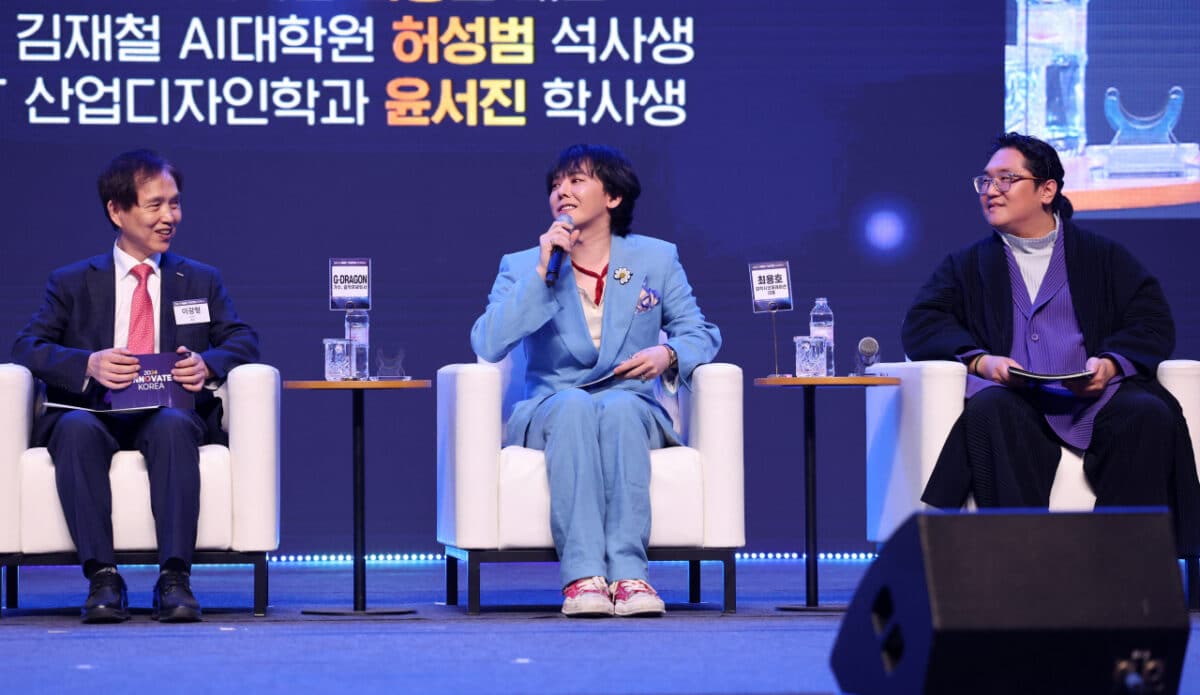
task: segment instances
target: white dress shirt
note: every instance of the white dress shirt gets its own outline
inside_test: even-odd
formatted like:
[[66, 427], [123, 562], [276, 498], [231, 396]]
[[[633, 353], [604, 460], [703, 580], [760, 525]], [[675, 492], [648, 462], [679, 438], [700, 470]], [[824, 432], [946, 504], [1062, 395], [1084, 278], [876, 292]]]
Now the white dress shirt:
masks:
[[[115, 271], [115, 298], [114, 347], [127, 347], [133, 293], [138, 283], [137, 277], [130, 272], [139, 262], [114, 244], [113, 252]], [[152, 271], [147, 277], [147, 287], [153, 308], [154, 324], [154, 352], [161, 352], [160, 341], [161, 271], [159, 267], [162, 254], [154, 254], [141, 262], [152, 267]]]

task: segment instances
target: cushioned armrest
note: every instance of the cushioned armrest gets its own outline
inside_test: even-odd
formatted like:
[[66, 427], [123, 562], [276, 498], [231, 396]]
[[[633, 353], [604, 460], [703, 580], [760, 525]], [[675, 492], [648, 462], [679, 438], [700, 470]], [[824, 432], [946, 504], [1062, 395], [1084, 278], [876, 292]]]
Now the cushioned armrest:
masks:
[[245, 552], [263, 552], [277, 549], [279, 544], [280, 378], [278, 370], [266, 364], [244, 364], [230, 371], [225, 386], [228, 392], [223, 404], [227, 412], [232, 484], [233, 518], [233, 550]]
[[923, 362], [881, 363], [869, 367], [867, 371], [870, 375], [899, 377], [900, 386], [879, 386], [866, 388], [867, 510], [867, 539], [873, 541], [885, 541], [902, 521], [922, 506], [919, 500], [949, 432], [962, 410], [966, 385], [966, 368], [962, 363], [951, 361], [927, 361]]
[[[438, 538], [441, 543], [463, 547], [497, 547], [499, 457], [502, 444], [502, 384], [500, 368], [490, 364], [451, 364], [437, 371], [437, 418]], [[466, 528], [460, 524], [460, 510], [471, 510], [471, 517], [490, 519], [492, 523]]]
[[20, 551], [20, 482], [19, 459], [28, 446], [32, 423], [33, 397], [34, 392], [32, 374], [25, 368], [15, 364], [0, 364], [0, 553]]
[[741, 367], [726, 363], [712, 363], [699, 366], [693, 371], [690, 390], [681, 388], [681, 405], [685, 444], [700, 451], [704, 485], [705, 545], [709, 547], [741, 547], [745, 545], [743, 426], [743, 380]]

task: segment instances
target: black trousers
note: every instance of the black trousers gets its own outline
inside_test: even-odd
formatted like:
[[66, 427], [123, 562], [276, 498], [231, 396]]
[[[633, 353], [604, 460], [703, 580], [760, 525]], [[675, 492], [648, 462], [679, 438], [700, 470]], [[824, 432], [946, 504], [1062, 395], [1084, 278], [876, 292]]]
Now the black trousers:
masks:
[[[1047, 507], [1063, 444], [1021, 389], [986, 388], [969, 399], [945, 444], [921, 499], [939, 508], [959, 508], [972, 492], [979, 507]], [[1100, 506], [1165, 506], [1175, 502], [1174, 458], [1176, 454], [1177, 420], [1168, 404], [1134, 381], [1124, 381], [1095, 418], [1092, 441], [1084, 454], [1084, 473]]]
[[68, 527], [82, 563], [115, 564], [112, 519], [112, 498], [109, 477], [110, 459], [117, 450], [132, 449], [140, 451], [146, 459], [160, 565], [181, 563], [189, 568], [196, 544], [200, 487], [198, 448], [204, 438], [205, 424], [194, 411], [163, 407], [146, 413], [101, 415], [85, 411], [70, 411], [60, 416], [51, 429], [46, 443], [55, 465], [56, 485]]

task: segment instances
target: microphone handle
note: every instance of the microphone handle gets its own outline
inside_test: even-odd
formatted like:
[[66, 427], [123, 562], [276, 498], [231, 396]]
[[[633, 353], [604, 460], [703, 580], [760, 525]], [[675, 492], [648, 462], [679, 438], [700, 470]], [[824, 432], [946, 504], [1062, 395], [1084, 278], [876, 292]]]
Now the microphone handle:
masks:
[[555, 246], [552, 250], [547, 265], [545, 281], [547, 287], [553, 287], [559, 275], [564, 255], [564, 251], [561, 247]]
[[[563, 248], [556, 246], [552, 248], [550, 257], [547, 264], [547, 270], [545, 280], [547, 287], [553, 287], [559, 275], [562, 263], [563, 257], [565, 253]], [[572, 216], [568, 213], [564, 212], [556, 217], [555, 221], [563, 223], [573, 229], [574, 222]]]

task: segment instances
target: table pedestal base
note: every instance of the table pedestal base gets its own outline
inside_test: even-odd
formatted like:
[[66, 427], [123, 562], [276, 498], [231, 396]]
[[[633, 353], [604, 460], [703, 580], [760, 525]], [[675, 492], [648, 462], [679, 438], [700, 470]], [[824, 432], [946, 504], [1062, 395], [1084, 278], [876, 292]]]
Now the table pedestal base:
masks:
[[416, 609], [372, 609], [368, 610], [342, 609], [306, 609], [301, 611], [302, 615], [334, 616], [351, 617], [367, 617], [384, 616], [407, 615], [416, 613]]
[[817, 613], [845, 613], [848, 607], [838, 606], [839, 607], [823, 606], [791, 605], [776, 606], [776, 610], [784, 612]]

